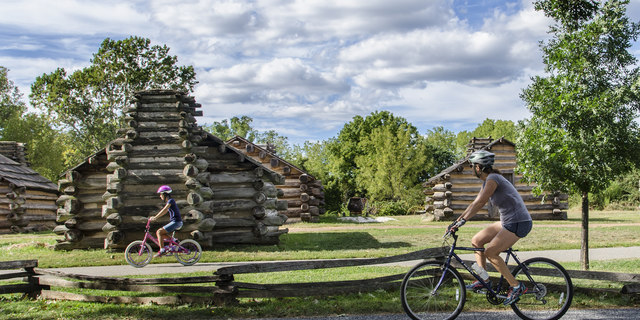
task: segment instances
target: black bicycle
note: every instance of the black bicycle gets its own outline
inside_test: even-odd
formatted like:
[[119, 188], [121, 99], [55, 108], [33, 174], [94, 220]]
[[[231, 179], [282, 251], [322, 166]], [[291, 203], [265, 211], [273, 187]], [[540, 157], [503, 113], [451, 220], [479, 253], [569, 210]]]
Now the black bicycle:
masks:
[[[414, 320], [437, 319], [455, 319], [461, 312], [465, 304], [467, 291], [462, 277], [458, 270], [451, 264], [454, 259], [476, 279], [482, 284], [482, 288], [474, 291], [478, 293], [484, 293], [488, 302], [495, 305], [502, 304], [506, 298], [509, 284], [501, 275], [485, 281], [456, 254], [455, 250], [470, 251], [483, 251], [484, 249], [456, 246], [457, 240], [456, 229], [449, 229], [444, 236], [443, 250], [447, 250], [444, 260], [436, 260], [424, 261], [415, 266], [405, 275], [401, 287], [401, 298], [403, 309]], [[574, 293], [571, 278], [565, 269], [558, 263], [548, 258], [538, 257], [521, 262], [512, 247], [505, 251], [507, 264], [511, 258], [517, 264], [512, 272], [516, 279], [526, 285], [527, 291], [515, 302], [511, 304], [513, 310], [521, 319], [549, 320], [561, 318], [570, 307]]]

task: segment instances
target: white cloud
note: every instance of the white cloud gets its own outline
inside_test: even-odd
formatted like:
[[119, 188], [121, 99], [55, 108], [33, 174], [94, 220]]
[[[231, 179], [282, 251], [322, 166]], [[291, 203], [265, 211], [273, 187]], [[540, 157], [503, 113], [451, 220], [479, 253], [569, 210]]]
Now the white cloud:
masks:
[[146, 24], [147, 16], [143, 10], [135, 9], [133, 1], [96, 1], [62, 0], [51, 1], [47, 0], [27, 0], [25, 1], [3, 1], [0, 7], [3, 13], [2, 18], [2, 24], [26, 30], [33, 33], [48, 34], [65, 34], [88, 35], [100, 33], [126, 33], [131, 32], [136, 33], [141, 32]]
[[[421, 132], [446, 123], [453, 129], [468, 129], [488, 117], [517, 120], [527, 116], [518, 93], [529, 83], [528, 76], [542, 73], [541, 55], [537, 42], [547, 37], [548, 19], [534, 10], [531, 1], [385, 0], [355, 1], [333, 0], [121, 0], [97, 1], [63, 0], [0, 1], [0, 12], [8, 12], [0, 23], [0, 64], [10, 69], [10, 75], [24, 93], [36, 77], [62, 67], [69, 71], [86, 66], [104, 38], [121, 39], [133, 35], [150, 38], [153, 44], [167, 44], [181, 65], [194, 65], [199, 83], [193, 95], [203, 106], [204, 117], [197, 121], [202, 124], [242, 115], [253, 116], [255, 128], [268, 128], [292, 135], [290, 141], [319, 140], [335, 136], [340, 128], [356, 115], [365, 116], [376, 110], [389, 110], [420, 126]], [[636, 21], [640, 15], [640, 0], [633, 0], [629, 7], [629, 16]]]

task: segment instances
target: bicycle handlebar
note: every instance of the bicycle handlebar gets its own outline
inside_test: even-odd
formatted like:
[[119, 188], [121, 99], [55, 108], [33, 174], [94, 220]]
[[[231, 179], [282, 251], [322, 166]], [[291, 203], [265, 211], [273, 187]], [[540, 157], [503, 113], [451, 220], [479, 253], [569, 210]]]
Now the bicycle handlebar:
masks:
[[445, 238], [450, 235], [455, 235], [455, 232], [462, 226], [466, 223], [466, 219], [462, 219], [454, 222], [448, 226], [446, 231], [442, 238]]

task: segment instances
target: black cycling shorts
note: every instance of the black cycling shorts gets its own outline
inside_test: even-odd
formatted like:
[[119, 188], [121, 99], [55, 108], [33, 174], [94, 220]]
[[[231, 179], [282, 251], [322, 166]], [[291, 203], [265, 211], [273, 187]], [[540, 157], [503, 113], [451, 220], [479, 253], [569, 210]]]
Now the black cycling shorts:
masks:
[[507, 230], [517, 235], [518, 237], [523, 238], [531, 231], [532, 227], [532, 221], [525, 221], [523, 222], [511, 223], [503, 224], [503, 227]]

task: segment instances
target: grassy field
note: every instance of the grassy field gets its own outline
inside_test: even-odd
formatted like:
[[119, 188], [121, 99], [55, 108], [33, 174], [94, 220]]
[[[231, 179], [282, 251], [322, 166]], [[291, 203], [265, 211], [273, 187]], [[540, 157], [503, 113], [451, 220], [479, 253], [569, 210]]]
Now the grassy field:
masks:
[[[237, 246], [211, 249], [204, 253], [202, 262], [212, 262], [369, 257], [389, 256], [441, 245], [441, 236], [448, 222], [423, 222], [420, 216], [400, 216], [389, 222], [374, 224], [358, 224], [340, 221], [334, 216], [321, 217], [321, 223], [302, 223], [288, 224], [289, 234], [283, 235], [280, 244], [269, 246]], [[108, 305], [89, 303], [22, 300], [18, 295], [0, 295], [0, 319], [172, 319], [177, 315], [192, 319], [269, 317], [376, 312], [402, 312], [398, 292], [376, 292], [324, 298], [244, 299], [236, 307], [214, 307], [202, 305], [171, 307], [164, 306]], [[48, 234], [30, 234], [26, 235], [0, 235], [0, 261], [28, 259], [38, 259], [41, 267], [61, 267], [111, 265], [126, 265], [122, 253], [97, 250], [54, 251], [51, 247], [60, 236]], [[590, 222], [590, 248], [640, 246], [640, 212], [605, 212], [593, 211]], [[235, 277], [237, 281], [259, 283], [311, 282], [329, 279], [338, 280], [364, 279], [407, 272], [407, 267], [352, 267], [346, 268], [240, 275]], [[580, 212], [570, 211], [567, 221], [535, 221], [533, 233], [515, 246], [521, 250], [572, 249], [580, 248]], [[581, 308], [629, 306], [640, 307], [638, 298], [607, 293], [590, 296], [578, 295], [572, 307]], [[640, 259], [628, 259], [612, 261], [591, 261], [591, 270], [640, 273]], [[479, 221], [467, 223], [459, 233], [461, 243], [470, 241], [472, 235], [488, 223]], [[488, 304], [483, 296], [471, 296], [465, 307], [465, 311], [498, 308]], [[579, 269], [579, 263], [563, 263], [567, 269]], [[155, 259], [157, 263], [176, 262], [169, 259]], [[100, 294], [123, 295], [118, 292], [101, 292]], [[188, 275], [211, 275], [209, 273]]]

